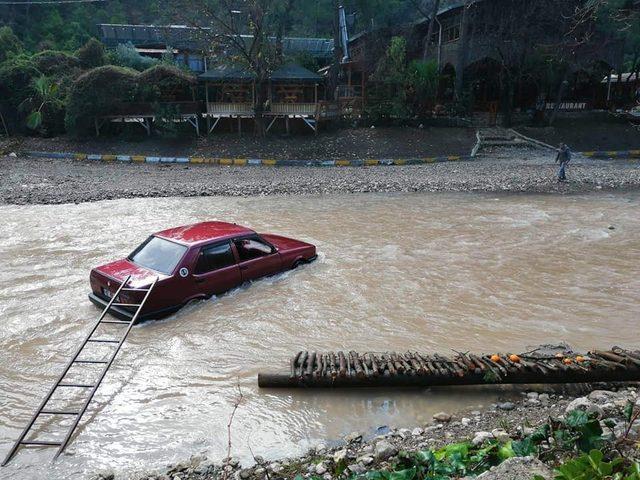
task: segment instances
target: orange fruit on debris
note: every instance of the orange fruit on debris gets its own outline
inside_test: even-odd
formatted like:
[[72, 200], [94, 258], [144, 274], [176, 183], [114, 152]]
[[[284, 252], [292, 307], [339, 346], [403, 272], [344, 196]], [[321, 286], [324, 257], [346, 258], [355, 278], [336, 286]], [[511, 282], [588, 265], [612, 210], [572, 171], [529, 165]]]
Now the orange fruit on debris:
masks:
[[572, 359], [570, 358], [564, 358], [563, 361], [564, 364], [568, 364], [567, 365], [572, 363]]
[[560, 358], [560, 359], [564, 358], [564, 355], [561, 353], [556, 353], [555, 356], [556, 358]]
[[494, 354], [489, 358], [494, 362], [500, 362], [501, 359], [499, 355], [495, 354]]
[[518, 355], [512, 354], [510, 355], [509, 356], [509, 360], [515, 363], [519, 363], [520, 361], [520, 357]]
[[586, 360], [585, 357], [581, 356], [577, 356], [575, 360], [578, 362], [582, 362]]

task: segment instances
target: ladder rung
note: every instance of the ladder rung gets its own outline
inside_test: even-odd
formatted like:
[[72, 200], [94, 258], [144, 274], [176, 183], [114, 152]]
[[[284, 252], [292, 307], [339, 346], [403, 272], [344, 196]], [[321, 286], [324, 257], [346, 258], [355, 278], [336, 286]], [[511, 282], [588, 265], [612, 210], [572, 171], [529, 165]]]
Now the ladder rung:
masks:
[[97, 343], [117, 343], [121, 342], [119, 340], [103, 339], [90, 339], [86, 341], [88, 342]]
[[76, 416], [81, 412], [73, 411], [62, 411], [46, 410], [42, 410], [38, 413], [40, 414], [55, 415], [72, 415]]
[[73, 364], [74, 363], [89, 364], [106, 364], [109, 362], [102, 360], [74, 360]]
[[119, 303], [112, 303], [111, 306], [124, 307], [140, 307], [140, 304]]
[[65, 383], [60, 383], [56, 386], [61, 387], [67, 387], [86, 388], [92, 388], [96, 386], [97, 385], [89, 384], [83, 384]]
[[52, 446], [59, 446], [63, 444], [61, 442], [47, 441], [43, 441], [33, 440], [31, 441], [24, 441], [18, 442], [22, 445], [33, 445]]
[[130, 323], [131, 322], [123, 321], [107, 320], [103, 320], [99, 323], [112, 324], [114, 324], [129, 325]]
[[148, 289], [141, 289], [125, 287], [124, 289], [123, 287], [121, 291], [125, 291], [140, 292], [147, 292], [150, 290]]

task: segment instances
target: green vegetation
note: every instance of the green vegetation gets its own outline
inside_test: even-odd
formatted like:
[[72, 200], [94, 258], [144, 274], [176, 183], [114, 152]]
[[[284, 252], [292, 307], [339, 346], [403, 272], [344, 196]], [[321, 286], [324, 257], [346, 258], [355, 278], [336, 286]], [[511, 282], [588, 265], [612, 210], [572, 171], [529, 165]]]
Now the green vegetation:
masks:
[[[371, 470], [361, 475], [352, 475], [352, 479], [379, 480], [445, 480], [470, 476], [476, 476], [513, 457], [535, 456], [554, 468], [555, 480], [640, 480], [640, 463], [625, 456], [624, 452], [636, 450], [640, 445], [628, 438], [631, 425], [640, 417], [640, 409], [636, 409], [631, 401], [625, 409], [625, 427], [623, 435], [617, 438], [604, 432], [596, 416], [579, 410], [570, 413], [563, 419], [552, 419], [522, 439], [503, 443], [494, 440], [475, 446], [469, 442], [454, 443], [435, 450], [423, 450], [411, 452], [400, 452], [389, 468]], [[344, 470], [346, 465], [338, 464], [333, 474], [338, 477]], [[303, 476], [297, 475], [294, 480], [302, 480]], [[321, 477], [312, 477], [313, 480], [321, 480]], [[537, 475], [534, 480], [544, 480]]]
[[110, 66], [102, 66], [84, 73], [75, 80], [68, 96], [65, 124], [68, 132], [78, 134], [87, 133], [93, 126], [93, 120], [96, 115], [111, 113], [116, 105], [122, 102], [134, 100], [137, 88], [136, 81], [137, 72], [120, 67]]
[[85, 68], [93, 68], [103, 66], [106, 62], [106, 55], [104, 47], [99, 41], [94, 38], [92, 38], [76, 52], [76, 55], [79, 60], [81, 65]]
[[381, 58], [372, 77], [369, 90], [372, 101], [368, 103], [367, 112], [373, 121], [385, 121], [402, 122], [410, 118], [425, 116], [433, 109], [440, 76], [436, 62], [430, 61], [407, 61], [407, 43], [405, 37], [393, 37], [384, 57]]

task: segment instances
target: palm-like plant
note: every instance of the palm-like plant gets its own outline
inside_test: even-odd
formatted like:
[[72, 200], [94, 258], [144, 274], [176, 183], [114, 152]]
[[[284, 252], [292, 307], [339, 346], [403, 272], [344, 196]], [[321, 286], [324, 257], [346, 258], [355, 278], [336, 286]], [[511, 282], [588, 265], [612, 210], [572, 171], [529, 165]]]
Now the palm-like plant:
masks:
[[57, 107], [61, 107], [63, 104], [60, 94], [59, 84], [48, 77], [44, 76], [34, 79], [32, 84], [34, 95], [25, 101], [34, 106], [39, 105], [26, 117], [26, 124], [28, 128], [35, 130], [39, 128], [43, 122], [43, 111], [46, 106]]

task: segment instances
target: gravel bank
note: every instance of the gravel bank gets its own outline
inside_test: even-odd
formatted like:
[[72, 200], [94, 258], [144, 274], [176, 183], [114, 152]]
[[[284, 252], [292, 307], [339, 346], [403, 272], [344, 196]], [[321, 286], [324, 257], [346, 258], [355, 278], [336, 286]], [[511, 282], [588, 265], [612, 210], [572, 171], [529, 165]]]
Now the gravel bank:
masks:
[[448, 191], [572, 193], [600, 190], [635, 189], [640, 188], [640, 161], [608, 161], [575, 158], [568, 170], [568, 184], [557, 184], [555, 177], [555, 166], [549, 153], [536, 150], [521, 149], [489, 151], [474, 161], [453, 162], [420, 166], [374, 167], [232, 167], [197, 165], [156, 165], [94, 162], [88, 161], [0, 157], [0, 201], [9, 204], [44, 204], [75, 203], [120, 198], [186, 196], [242, 196], [288, 194], [318, 194], [372, 192], [427, 192]]
[[[241, 480], [263, 480], [292, 479], [299, 475], [303, 477], [326, 480], [347, 479], [355, 475], [359, 478], [368, 471], [390, 468], [399, 452], [434, 449], [459, 441], [470, 441], [475, 445], [496, 441], [504, 443], [528, 435], [541, 425], [549, 421], [549, 417], [558, 418], [576, 409], [597, 412], [602, 424], [615, 422], [613, 429], [602, 428], [612, 439], [623, 434], [623, 412], [628, 400], [638, 403], [638, 389], [633, 387], [623, 387], [606, 390], [590, 390], [585, 386], [576, 386], [583, 389], [587, 396], [563, 395], [542, 390], [523, 392], [520, 400], [496, 404], [486, 411], [471, 411], [454, 414], [443, 412], [436, 414], [431, 423], [410, 429], [384, 430], [372, 438], [365, 438], [358, 432], [347, 435], [338, 446], [331, 448], [320, 442], [304, 456], [270, 461], [256, 456], [251, 465], [243, 465], [232, 457], [216, 463], [202, 457], [195, 457], [186, 462], [169, 466], [162, 471], [138, 477], [145, 480], [209, 480], [218, 479]], [[478, 477], [485, 480], [527, 479], [538, 473], [548, 480], [553, 478], [550, 467], [531, 457], [515, 457]], [[105, 472], [93, 477], [97, 480], [117, 478], [112, 473]], [[635, 425], [629, 438], [638, 439], [640, 425]]]

